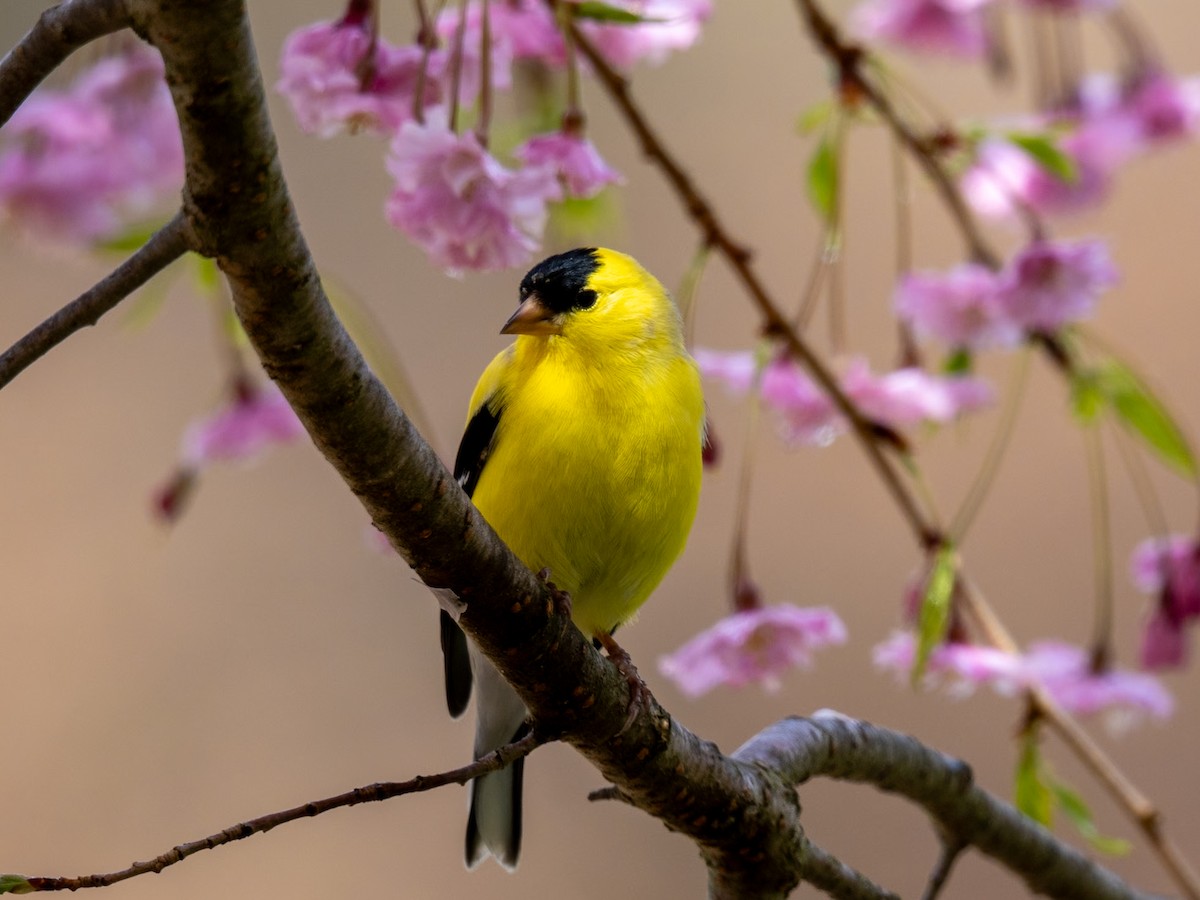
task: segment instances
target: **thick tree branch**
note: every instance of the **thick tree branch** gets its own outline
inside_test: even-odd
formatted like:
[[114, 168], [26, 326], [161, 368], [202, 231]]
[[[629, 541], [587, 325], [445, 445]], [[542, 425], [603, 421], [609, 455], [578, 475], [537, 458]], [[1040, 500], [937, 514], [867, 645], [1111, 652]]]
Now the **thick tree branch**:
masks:
[[92, 325], [148, 280], [187, 252], [191, 244], [191, 233], [186, 219], [180, 212], [161, 228], [137, 251], [110, 274], [76, 299], [52, 315], [0, 355], [0, 390], [23, 370], [78, 330]]
[[125, 0], [68, 0], [43, 12], [37, 23], [0, 62], [0, 127], [6, 122], [34, 89], [72, 53], [93, 40], [128, 27], [131, 21]]
[[736, 759], [760, 763], [794, 785], [822, 776], [869, 784], [888, 792], [900, 794], [926, 809], [946, 834], [974, 846], [1021, 876], [1034, 892], [1081, 900], [1099, 900], [1148, 896], [1135, 891], [1077, 851], [1061, 843], [1042, 826], [974, 785], [968, 765], [925, 747], [914, 738], [830, 712], [820, 712], [810, 718], [789, 718], [769, 726], [733, 754]]
[[544, 739], [535, 730], [518, 741], [502, 747], [468, 765], [450, 771], [428, 776], [418, 776], [407, 781], [374, 783], [351, 791], [245, 821], [204, 838], [180, 844], [152, 859], [109, 873], [70, 877], [28, 877], [14, 890], [15, 876], [2, 876], [9, 879], [9, 890], [16, 893], [66, 891], [108, 886], [143, 874], [158, 873], [200, 852], [266, 832], [282, 824], [319, 815], [337, 809], [417, 793], [452, 784], [464, 785], [478, 776], [497, 770], [527, 755], [543, 743]]

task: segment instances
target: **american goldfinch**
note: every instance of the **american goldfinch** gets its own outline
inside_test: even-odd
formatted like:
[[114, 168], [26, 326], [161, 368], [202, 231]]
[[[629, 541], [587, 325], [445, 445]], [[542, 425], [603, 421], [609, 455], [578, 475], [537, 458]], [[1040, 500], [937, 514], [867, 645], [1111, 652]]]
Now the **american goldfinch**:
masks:
[[[468, 423], [456, 457], [455, 476], [495, 531], [531, 571], [549, 569], [554, 583], [572, 596], [572, 619], [585, 635], [610, 641], [613, 630], [633, 617], [683, 549], [698, 505], [705, 410], [697, 368], [684, 346], [679, 313], [662, 285], [633, 259], [614, 250], [587, 248], [552, 256], [533, 268], [520, 284], [520, 304], [500, 332], [518, 336], [484, 371], [471, 398]], [[447, 701], [451, 714], [460, 716], [477, 684], [477, 724], [473, 753], [477, 759], [524, 734], [527, 710], [514, 691], [443, 610], [441, 624]], [[472, 868], [491, 853], [508, 870], [517, 864], [521, 835], [521, 790], [524, 759], [473, 782], [465, 846], [466, 864]]]

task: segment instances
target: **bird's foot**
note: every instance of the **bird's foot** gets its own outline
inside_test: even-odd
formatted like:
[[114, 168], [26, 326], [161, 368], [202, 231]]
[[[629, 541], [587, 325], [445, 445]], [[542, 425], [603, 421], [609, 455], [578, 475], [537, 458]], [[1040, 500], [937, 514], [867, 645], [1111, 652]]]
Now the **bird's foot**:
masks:
[[651, 695], [647, 686], [641, 677], [628, 652], [616, 642], [611, 633], [601, 632], [594, 637], [605, 650], [609, 658], [628, 683], [630, 695], [627, 718], [616, 736], [623, 734], [631, 725], [641, 710], [648, 708]]
[[544, 567], [537, 573], [537, 577], [545, 584], [551, 595], [556, 611], [562, 614], [569, 619], [572, 614], [572, 601], [569, 593], [559, 589], [555, 583], [550, 580], [551, 571], [548, 567]]

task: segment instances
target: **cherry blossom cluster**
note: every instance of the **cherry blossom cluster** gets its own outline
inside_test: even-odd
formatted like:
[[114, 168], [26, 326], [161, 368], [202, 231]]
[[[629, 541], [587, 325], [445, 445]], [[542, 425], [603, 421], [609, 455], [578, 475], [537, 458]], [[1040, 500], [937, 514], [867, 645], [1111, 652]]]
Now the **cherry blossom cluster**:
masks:
[[[1044, 688], [1064, 709], [1083, 716], [1101, 714], [1110, 726], [1119, 729], [1147, 716], [1162, 720], [1170, 716], [1174, 707], [1173, 698], [1157, 679], [1150, 675], [1114, 667], [1095, 668], [1084, 649], [1058, 641], [1032, 642], [1024, 654], [1008, 653], [993, 647], [949, 640], [931, 650], [925, 671], [926, 685], [944, 684], [953, 694], [968, 694], [977, 686], [988, 685], [1003, 696], [1010, 696], [1034, 686]], [[902, 680], [907, 680], [916, 661], [917, 639], [911, 631], [897, 631], [873, 650], [874, 663], [881, 669], [892, 671]]]
[[[446, 10], [408, 46], [393, 46], [378, 33], [378, 10], [370, 0], [352, 0], [342, 19], [309, 25], [293, 33], [284, 45], [278, 89], [288, 100], [302, 129], [319, 136], [368, 131], [390, 140], [386, 167], [395, 184], [385, 206], [388, 221], [424, 250], [432, 262], [452, 274], [506, 269], [527, 263], [541, 244], [550, 204], [567, 198], [588, 199], [621, 180], [586, 136], [578, 98], [568, 91], [559, 128], [529, 136], [504, 161], [489, 148], [491, 92], [512, 87], [514, 66], [525, 64], [551, 73], [567, 71], [572, 84], [579, 70], [567, 33], [571, 21], [612, 65], [625, 70], [640, 62], [660, 63], [670, 52], [692, 46], [711, 11], [711, 0], [626, 0], [605, 8], [624, 13], [627, 21], [596, 21], [583, 16], [587, 8], [565, 1], [557, 7], [539, 0], [477, 0]], [[477, 127], [462, 128], [460, 110], [479, 106]]]
[[156, 50], [137, 44], [100, 59], [82, 71], [66, 89], [40, 88], [18, 109], [6, 126], [0, 152], [0, 215], [16, 227], [35, 236], [69, 244], [89, 244], [118, 237], [130, 224], [155, 214], [166, 196], [177, 195], [183, 183], [183, 151], [177, 119], [165, 81], [162, 60]]

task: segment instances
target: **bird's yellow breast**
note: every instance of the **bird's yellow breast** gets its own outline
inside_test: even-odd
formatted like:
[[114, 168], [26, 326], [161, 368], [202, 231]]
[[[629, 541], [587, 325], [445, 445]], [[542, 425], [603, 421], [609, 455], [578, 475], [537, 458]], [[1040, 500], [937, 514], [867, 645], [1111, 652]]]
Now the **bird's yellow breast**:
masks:
[[568, 337], [522, 338], [494, 361], [479, 386], [498, 397], [502, 410], [490, 452], [473, 495], [475, 505], [517, 556], [534, 571], [549, 567], [553, 581], [572, 595], [574, 620], [585, 634], [608, 632], [634, 615], [683, 549], [698, 504], [704, 410], [698, 373], [675, 334], [637, 345], [608, 346], [598, 355], [581, 354]]

